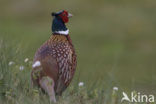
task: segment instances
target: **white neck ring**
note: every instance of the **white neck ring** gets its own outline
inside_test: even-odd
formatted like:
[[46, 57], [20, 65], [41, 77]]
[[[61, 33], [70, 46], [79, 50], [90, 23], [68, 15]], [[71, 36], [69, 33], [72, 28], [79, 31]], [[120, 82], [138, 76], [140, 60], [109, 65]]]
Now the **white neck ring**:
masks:
[[63, 34], [64, 35], [68, 35], [69, 34], [69, 30], [64, 30], [66, 31], [56, 31], [53, 33]]

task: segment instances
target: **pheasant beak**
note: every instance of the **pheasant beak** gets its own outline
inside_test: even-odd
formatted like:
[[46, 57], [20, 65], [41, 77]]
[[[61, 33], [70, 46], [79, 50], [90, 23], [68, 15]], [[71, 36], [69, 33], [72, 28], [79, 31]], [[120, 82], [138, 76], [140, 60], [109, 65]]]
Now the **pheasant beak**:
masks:
[[68, 18], [72, 17], [73, 15], [70, 13], [68, 13]]

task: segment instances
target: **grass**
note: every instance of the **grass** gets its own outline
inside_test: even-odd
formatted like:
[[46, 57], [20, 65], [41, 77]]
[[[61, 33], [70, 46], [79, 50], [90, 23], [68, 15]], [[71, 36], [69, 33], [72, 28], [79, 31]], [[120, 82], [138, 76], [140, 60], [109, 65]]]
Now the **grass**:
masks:
[[[62, 0], [59, 1], [55, 0], [52, 1], [48, 0], [43, 1], [21, 0], [22, 1], [14, 0], [13, 2], [7, 1], [1, 1], [0, 6], [0, 83], [0, 104], [48, 104], [49, 102], [48, 96], [44, 94], [37, 88], [30, 88], [30, 76], [32, 60], [35, 52], [40, 45], [50, 37], [51, 31], [50, 29], [51, 25], [51, 19], [50, 13], [53, 11], [57, 11], [61, 9], [66, 9], [75, 15], [74, 16], [67, 25], [70, 30], [70, 35], [73, 41], [74, 46], [75, 46], [78, 58], [78, 64], [76, 73], [72, 82], [61, 98], [59, 98], [58, 104], [76, 104], [121, 104], [122, 91], [129, 93], [133, 91], [139, 92], [147, 94], [152, 94], [156, 95], [156, 79], [155, 75], [156, 71], [155, 59], [156, 55], [156, 32], [155, 28], [156, 24], [156, 16], [155, 12], [156, 0], [133, 0], [129, 1], [117, 0], [119, 1], [111, 0], [99, 0], [95, 1], [91, 0], [82, 0], [76, 1], [68, 0], [65, 2]], [[78, 84], [80, 82], [84, 82], [84, 86], [79, 88]], [[119, 90], [115, 93], [113, 87], [117, 86]], [[15, 63], [11, 66], [8, 65], [11, 60]], [[25, 58], [30, 58], [27, 63], [24, 62]], [[24, 70], [19, 69], [20, 66], [24, 66]]]
[[[22, 58], [22, 55], [20, 46], [18, 47], [17, 47], [13, 44], [7, 44], [6, 42], [2, 41], [1, 40], [0, 46], [2, 50], [0, 52], [1, 55], [0, 60], [4, 60], [0, 62], [0, 90], [0, 102], [4, 104], [35, 104], [50, 104], [49, 99], [49, 97], [45, 94], [43, 94], [41, 90], [38, 88], [32, 88], [30, 84], [30, 74], [31, 70], [32, 60], [27, 58], [26, 59]], [[95, 88], [96, 84], [94, 81], [92, 86], [87, 88], [86, 84], [85, 82], [83, 86], [79, 86], [79, 75], [77, 75], [77, 79], [76, 77], [71, 85], [63, 95], [62, 97], [58, 98], [59, 100], [57, 104], [83, 104], [100, 103], [104, 101], [104, 96], [110, 96], [108, 95], [104, 95], [104, 91], [102, 87], [99, 89]], [[21, 66], [23, 67], [21, 70]], [[113, 92], [110, 92], [110, 93], [111, 94]], [[11, 47], [15, 46], [14, 47], [14, 48]], [[28, 61], [25, 60], [27, 59]], [[113, 91], [112, 89], [110, 90]]]

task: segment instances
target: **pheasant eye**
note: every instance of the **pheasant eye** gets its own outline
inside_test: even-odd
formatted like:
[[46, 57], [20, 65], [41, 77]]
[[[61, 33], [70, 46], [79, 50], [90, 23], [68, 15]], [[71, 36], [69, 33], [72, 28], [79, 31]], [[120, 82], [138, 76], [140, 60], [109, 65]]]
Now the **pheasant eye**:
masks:
[[62, 16], [67, 16], [67, 14], [66, 13], [62, 13]]
[[66, 14], [62, 14], [62, 16], [66, 16]]
[[59, 16], [65, 24], [66, 23], [68, 22], [68, 12], [64, 11], [59, 15]]

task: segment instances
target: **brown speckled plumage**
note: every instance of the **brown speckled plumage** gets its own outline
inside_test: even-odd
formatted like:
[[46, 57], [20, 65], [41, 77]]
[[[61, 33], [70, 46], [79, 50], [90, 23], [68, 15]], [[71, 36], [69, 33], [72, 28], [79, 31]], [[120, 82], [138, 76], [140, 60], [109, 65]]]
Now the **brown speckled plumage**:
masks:
[[[42, 70], [38, 78], [32, 80], [37, 82], [35, 83], [39, 83], [40, 78], [44, 76], [48, 76], [52, 78], [54, 80], [55, 84], [55, 93], [60, 95], [64, 89], [68, 86], [72, 79], [76, 68], [76, 56], [74, 48], [72, 44], [72, 42], [68, 34], [66, 37], [65, 35], [63, 35], [55, 34], [51, 36], [49, 40], [44, 43], [37, 51], [34, 58], [34, 62], [38, 61], [42, 62], [41, 63]], [[39, 68], [38, 69], [34, 69], [34, 70], [38, 70]], [[32, 72], [33, 74], [33, 71]]]

